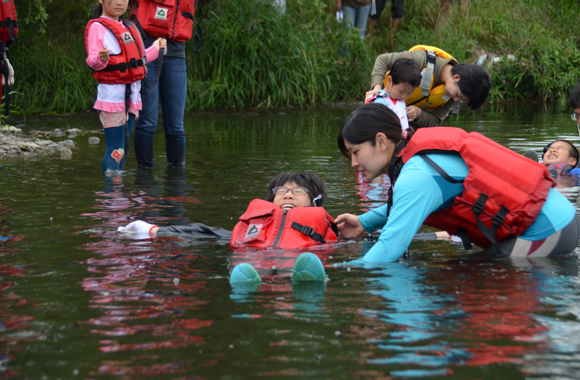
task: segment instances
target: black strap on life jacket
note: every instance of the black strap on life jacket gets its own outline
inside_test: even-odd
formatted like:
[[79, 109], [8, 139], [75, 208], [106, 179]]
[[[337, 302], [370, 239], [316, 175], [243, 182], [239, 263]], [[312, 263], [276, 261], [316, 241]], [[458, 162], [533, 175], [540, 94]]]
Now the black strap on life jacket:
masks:
[[142, 66], [146, 66], [146, 58], [144, 57], [140, 59], [130, 58], [132, 59], [128, 62], [124, 62], [114, 65], [108, 65], [103, 69], [98, 71], [118, 71], [123, 72], [123, 73], [127, 71], [127, 69], [133, 68], [137, 68]]
[[162, 67], [164, 62], [164, 56], [165, 50], [166, 49], [163, 48], [159, 49], [159, 55], [157, 61], [157, 68], [155, 77], [152, 85], [148, 92], [149, 93], [151, 93], [155, 88], [156, 87], [160, 77], [162, 71]]
[[[493, 216], [491, 229], [488, 228], [479, 216], [484, 209], [487, 201], [489, 197], [485, 193], [481, 193], [478, 199], [473, 206], [473, 210], [477, 226], [480, 231], [493, 245], [496, 248], [500, 251], [498, 242], [495, 237], [499, 228], [503, 223], [509, 211], [505, 206], [501, 206], [499, 211]], [[464, 180], [455, 180], [450, 176], [438, 165], [432, 160], [424, 154], [418, 155], [422, 158], [447, 181], [451, 183], [460, 183]], [[468, 238], [465, 240], [463, 236], [467, 237], [466, 229], [461, 226], [456, 234], [462, 239], [465, 248], [467, 249], [472, 248]]]
[[490, 230], [479, 217], [480, 213], [484, 210], [486, 202], [488, 198], [487, 194], [481, 193], [478, 199], [474, 204], [473, 209], [476, 221], [478, 228], [483, 235], [498, 249], [498, 253], [500, 251], [498, 242], [495, 238], [497, 231], [503, 222], [504, 222], [505, 218], [510, 211], [502, 205], [500, 209], [493, 217], [492, 220], [492, 226]]
[[9, 42], [15, 42], [20, 43], [20, 41], [16, 36], [15, 32], [15, 28], [19, 28], [19, 25], [17, 20], [12, 20], [11, 18], [7, 18], [3, 21], [0, 21], [0, 28], [5, 27], [9, 28], [8, 29], [11, 41]]
[[311, 227], [302, 225], [294, 221], [290, 227], [310, 237], [320, 244], [325, 244], [326, 242], [323, 236], [319, 234]]

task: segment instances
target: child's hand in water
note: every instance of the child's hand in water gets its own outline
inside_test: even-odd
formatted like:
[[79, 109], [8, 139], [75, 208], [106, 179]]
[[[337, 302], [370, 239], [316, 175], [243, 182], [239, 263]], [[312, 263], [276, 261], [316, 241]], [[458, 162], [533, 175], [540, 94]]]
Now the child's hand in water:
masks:
[[119, 232], [123, 232], [131, 234], [136, 234], [140, 235], [145, 234], [147, 235], [152, 234], [157, 231], [157, 226], [143, 221], [138, 220], [128, 224], [126, 227], [119, 227], [117, 231]]
[[162, 38], [158, 38], [153, 44], [155, 46], [160, 50], [161, 49], [166, 49], [167, 45], [167, 43], [166, 39]]
[[[351, 214], [343, 214], [338, 216], [335, 220], [341, 236], [347, 238], [352, 238], [359, 237], [365, 232], [360, 221], [358, 216]], [[345, 223], [339, 224], [342, 220]]]
[[108, 62], [109, 60], [109, 55], [110, 51], [108, 48], [104, 47], [99, 51], [99, 58], [104, 62]]

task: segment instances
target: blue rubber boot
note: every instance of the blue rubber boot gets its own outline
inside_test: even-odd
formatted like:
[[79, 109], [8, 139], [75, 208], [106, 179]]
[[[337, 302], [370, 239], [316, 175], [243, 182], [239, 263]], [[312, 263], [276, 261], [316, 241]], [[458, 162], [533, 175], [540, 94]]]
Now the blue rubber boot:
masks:
[[292, 281], [319, 281], [323, 282], [326, 281], [326, 275], [325, 270], [322, 263], [318, 257], [314, 254], [309, 252], [305, 252], [298, 257], [295, 262], [292, 273]]
[[247, 263], [241, 263], [235, 266], [230, 276], [230, 284], [249, 283], [257, 283], [261, 281], [261, 279], [259, 275], [252, 265]]

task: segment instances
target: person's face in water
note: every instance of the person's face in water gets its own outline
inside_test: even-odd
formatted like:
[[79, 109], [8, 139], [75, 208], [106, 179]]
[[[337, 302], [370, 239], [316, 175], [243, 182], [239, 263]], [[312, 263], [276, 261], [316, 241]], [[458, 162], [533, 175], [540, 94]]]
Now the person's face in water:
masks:
[[[281, 207], [282, 209], [287, 210], [292, 209], [296, 207], [307, 207], [312, 205], [312, 203], [308, 190], [300, 186], [293, 182], [286, 182], [283, 186], [274, 188], [274, 190], [278, 190], [278, 192], [275, 192], [275, 196], [273, 200], [273, 203]], [[283, 194], [285, 190], [287, 192]]]
[[543, 159], [543, 163], [547, 166], [553, 163], [558, 162], [563, 162], [569, 164], [567, 165], [576, 166], [577, 160], [571, 156], [570, 151], [571, 147], [567, 142], [561, 141], [553, 142], [544, 155]]

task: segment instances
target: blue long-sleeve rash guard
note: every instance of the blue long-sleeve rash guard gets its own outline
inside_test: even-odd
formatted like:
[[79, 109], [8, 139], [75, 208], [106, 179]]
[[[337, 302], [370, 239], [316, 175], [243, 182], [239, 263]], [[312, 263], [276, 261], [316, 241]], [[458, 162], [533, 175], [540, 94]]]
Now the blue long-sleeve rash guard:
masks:
[[[386, 217], [387, 205], [380, 207], [360, 216], [359, 220], [366, 232], [373, 232], [382, 228], [381, 234], [378, 241], [366, 254], [363, 259], [369, 262], [386, 262], [398, 260], [404, 253], [427, 216], [433, 212], [449, 207], [453, 202], [454, 198], [463, 193], [463, 183], [450, 183], [443, 178], [426, 162], [419, 156], [413, 156], [403, 167], [393, 189], [393, 203], [391, 212], [388, 222]], [[528, 240], [540, 240], [565, 227], [576, 214], [574, 207], [566, 198], [555, 190], [551, 189], [540, 213], [533, 224], [525, 232], [520, 238]], [[456, 180], [462, 180], [468, 175], [468, 167], [459, 154], [454, 153], [426, 154], [449, 175]]]

